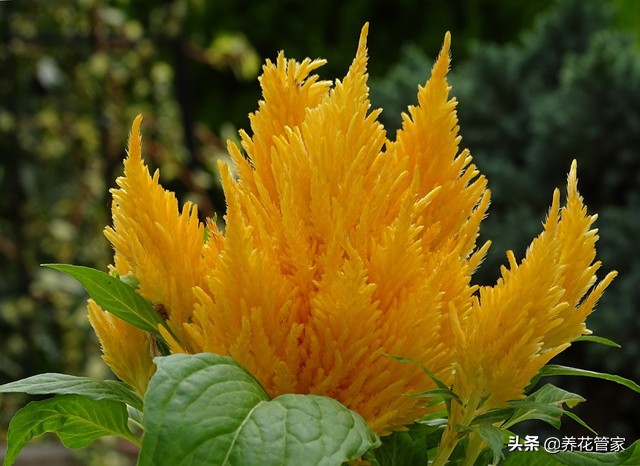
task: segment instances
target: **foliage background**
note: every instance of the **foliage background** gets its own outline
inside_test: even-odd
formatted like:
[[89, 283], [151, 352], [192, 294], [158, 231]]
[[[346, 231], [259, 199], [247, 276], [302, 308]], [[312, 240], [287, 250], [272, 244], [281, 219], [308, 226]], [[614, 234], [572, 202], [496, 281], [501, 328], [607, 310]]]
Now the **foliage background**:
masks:
[[[600, 255], [606, 270], [617, 269], [620, 273], [589, 323], [596, 333], [622, 343], [623, 349], [592, 350], [575, 344], [563, 361], [583, 368], [612, 371], [640, 381], [640, 321], [636, 305], [640, 300], [640, 153], [640, 7], [635, 0], [533, 0], [526, 2], [490, 0], [317, 1], [268, 2], [185, 0], [77, 0], [73, 2], [0, 1], [0, 178], [0, 383], [47, 371], [107, 376], [86, 318], [84, 291], [72, 281], [38, 264], [50, 262], [72, 263], [104, 269], [112, 257], [102, 230], [109, 221], [110, 189], [120, 172], [127, 134], [134, 115], [144, 113], [145, 159], [161, 171], [163, 185], [198, 203], [203, 217], [224, 214], [224, 200], [219, 189], [215, 161], [225, 157], [224, 141], [248, 123], [247, 114], [255, 110], [260, 96], [257, 78], [262, 62], [283, 49], [290, 58], [321, 57], [330, 60], [320, 73], [326, 80], [343, 76], [354, 54], [359, 29], [366, 20], [371, 22], [369, 41], [372, 103], [385, 109], [382, 117], [391, 135], [399, 123], [398, 114], [415, 100], [416, 84], [424, 82], [447, 29], [453, 34], [453, 91], [459, 98], [463, 145], [470, 148], [481, 170], [488, 175], [494, 201], [482, 235], [495, 241], [491, 253], [476, 277], [480, 283], [492, 283], [509, 247], [521, 258], [528, 241], [539, 232], [554, 186], [562, 186], [571, 158], [578, 158], [581, 189], [591, 210], [600, 213]], [[559, 382], [589, 399], [581, 415], [603, 435], [640, 438], [640, 430], [629, 420], [640, 416], [638, 397], [616, 386], [592, 382], [571, 385]], [[23, 399], [0, 396], [0, 426], [4, 427]], [[566, 431], [587, 434], [566, 423]]]

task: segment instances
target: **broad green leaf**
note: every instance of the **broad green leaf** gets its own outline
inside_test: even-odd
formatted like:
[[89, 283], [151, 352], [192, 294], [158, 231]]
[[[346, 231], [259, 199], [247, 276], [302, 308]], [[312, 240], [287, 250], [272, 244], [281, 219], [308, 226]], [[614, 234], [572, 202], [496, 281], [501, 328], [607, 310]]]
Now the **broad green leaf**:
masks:
[[270, 401], [267, 394], [254, 377], [230, 357], [203, 353], [195, 355], [180, 354], [156, 358], [157, 371], [151, 379], [145, 399], [144, 425], [145, 431], [138, 466], [167, 465], [175, 464], [200, 466], [227, 465], [259, 466], [312, 464], [317, 465], [338, 465], [362, 455], [370, 448], [378, 445], [379, 440], [370, 430], [362, 418], [333, 399], [318, 396], [290, 394], [280, 396]]
[[7, 438], [7, 450], [3, 466], [9, 466], [13, 464], [24, 445], [32, 439], [46, 432], [55, 432], [67, 448], [81, 448], [91, 443], [99, 437], [110, 435], [116, 435], [139, 445], [139, 439], [132, 434], [127, 425], [128, 416], [125, 403], [106, 399], [95, 400], [79, 395], [59, 395], [48, 400], [32, 402], [17, 412], [10, 423]]
[[640, 385], [621, 376], [574, 368], [560, 365], [545, 365], [540, 372], [542, 376], [570, 375], [571, 376], [582, 376], [602, 379], [615, 382], [633, 390], [640, 393]]
[[601, 344], [612, 347], [621, 348], [621, 345], [609, 339], [602, 337], [594, 335], [583, 335], [579, 337], [574, 341], [586, 341], [593, 342]]
[[64, 272], [77, 280], [86, 290], [94, 301], [104, 310], [112, 313], [118, 317], [139, 329], [159, 335], [157, 327], [160, 324], [165, 325], [164, 321], [154, 309], [151, 303], [136, 293], [134, 289], [119, 279], [104, 272], [86, 267], [63, 264], [43, 264], [43, 266]]
[[2, 385], [0, 385], [0, 393], [25, 393], [33, 395], [60, 394], [69, 394], [82, 395], [93, 400], [107, 399], [126, 403], [140, 410], [142, 409], [142, 400], [127, 384], [114, 380], [97, 380], [89, 378], [55, 373], [45, 373]]
[[525, 399], [512, 402], [510, 404], [515, 410], [510, 419], [505, 423], [504, 427], [508, 428], [522, 421], [535, 419], [545, 421], [556, 428], [560, 428], [560, 420], [565, 411], [561, 405], [565, 404], [570, 407], [574, 406], [585, 399], [579, 395], [575, 394], [549, 384], [545, 384], [541, 389], [530, 395]]

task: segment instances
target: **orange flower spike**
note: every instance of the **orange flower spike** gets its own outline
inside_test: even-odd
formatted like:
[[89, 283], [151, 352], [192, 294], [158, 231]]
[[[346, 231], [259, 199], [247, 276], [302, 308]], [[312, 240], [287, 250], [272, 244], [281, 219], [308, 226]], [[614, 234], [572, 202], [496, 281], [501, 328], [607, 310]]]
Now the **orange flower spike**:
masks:
[[416, 196], [421, 197], [439, 187], [437, 196], [444, 198], [430, 204], [422, 219], [422, 224], [431, 228], [437, 227], [439, 231], [432, 240], [431, 248], [435, 249], [453, 235], [464, 238], [461, 254], [465, 257], [473, 252], [480, 222], [486, 213], [489, 202], [489, 193], [486, 189], [486, 179], [476, 169], [467, 150], [458, 153], [461, 140], [456, 110], [457, 100], [449, 97], [450, 87], [446, 78], [451, 62], [450, 52], [451, 34], [447, 33], [440, 53], [432, 70], [431, 77], [424, 86], [419, 87], [418, 106], [410, 106], [408, 114], [403, 114], [403, 124], [389, 150], [396, 160], [407, 159], [409, 172], [417, 181]]
[[[467, 262], [468, 248], [467, 231], [455, 234], [438, 249], [434, 245], [441, 228], [428, 230], [425, 219], [447, 210], [430, 204], [448, 202], [448, 198], [436, 195], [442, 187], [436, 181], [428, 192], [422, 192], [416, 174], [407, 172], [409, 154], [399, 154], [395, 159], [383, 149], [386, 142], [384, 130], [376, 120], [380, 111], [370, 111], [366, 70], [366, 25], [361, 35], [356, 56], [345, 78], [303, 113], [303, 120], [277, 131], [265, 130], [242, 138], [250, 160], [245, 167], [237, 148], [230, 144], [240, 178], [234, 181], [227, 167], [221, 166], [227, 202], [226, 230], [221, 248], [204, 248], [204, 261], [217, 264], [206, 271], [205, 286], [197, 289], [198, 302], [190, 332], [198, 348], [233, 355], [257, 377], [271, 395], [290, 392], [330, 395], [364, 416], [375, 431], [383, 434], [407, 424], [428, 411], [419, 399], [402, 395], [433, 389], [433, 384], [415, 365], [398, 363], [384, 353], [418, 359], [449, 381], [453, 342], [449, 328], [448, 301], [466, 300], [473, 290], [467, 282], [476, 263]], [[265, 99], [257, 115], [264, 118], [265, 110], [289, 108], [289, 96], [264, 91]], [[279, 73], [265, 72], [260, 81], [265, 90], [284, 83], [283, 67]], [[457, 174], [456, 189], [465, 192], [475, 174], [472, 170]], [[474, 215], [473, 206], [468, 209], [471, 224], [478, 224], [483, 212]], [[455, 143], [455, 135], [425, 126], [424, 131], [439, 131]], [[486, 209], [481, 189], [474, 203]], [[297, 69], [295, 62], [289, 61], [287, 67]], [[287, 92], [297, 92], [298, 87], [289, 87]], [[431, 156], [456, 156], [438, 153]], [[252, 126], [258, 125], [255, 115]]]
[[180, 213], [175, 195], [161, 187], [158, 182], [159, 174], [157, 170], [152, 178], [141, 157], [141, 143], [140, 128], [142, 117], [138, 116], [134, 121], [129, 141], [128, 157], [124, 161], [124, 176], [117, 179], [118, 189], [113, 189], [113, 227], [106, 227], [105, 234], [115, 248], [115, 269], [122, 275], [132, 273], [139, 283], [139, 293], [148, 300], [163, 305], [168, 313], [169, 324], [184, 346], [190, 347], [182, 324], [189, 321], [196, 299], [190, 289], [202, 283], [203, 265], [201, 256], [204, 238], [204, 226], [198, 221], [197, 207], [187, 202]]
[[302, 122], [308, 109], [317, 106], [328, 92], [331, 83], [327, 81], [318, 81], [318, 76], [310, 74], [325, 63], [325, 60], [314, 60], [306, 59], [299, 63], [294, 60], [287, 60], [281, 51], [275, 63], [268, 60], [263, 67], [263, 75], [259, 78], [264, 99], [259, 102], [259, 110], [249, 115], [253, 136], [249, 136], [244, 130], [240, 131], [242, 145], [251, 161], [251, 165], [232, 141], [228, 145], [230, 154], [245, 190], [249, 191], [259, 198], [265, 209], [278, 209], [280, 194], [275, 185], [274, 177], [278, 174], [277, 165], [274, 165], [273, 152], [276, 137], [285, 134], [288, 128], [295, 128]]
[[[418, 106], [410, 106], [408, 114], [403, 114], [403, 124], [396, 137], [396, 141], [389, 144], [389, 150], [396, 163], [407, 167], [410, 175], [406, 189], [414, 192], [414, 199], [420, 199], [432, 192], [432, 200], [418, 213], [414, 221], [423, 226], [422, 243], [429, 265], [448, 277], [442, 281], [444, 287], [443, 312], [448, 314], [449, 302], [453, 302], [456, 308], [461, 315], [469, 310], [470, 297], [476, 288], [470, 285], [471, 275], [482, 260], [489, 246], [488, 242], [474, 253], [480, 224], [486, 214], [490, 200], [490, 193], [486, 188], [487, 181], [472, 164], [468, 150], [459, 151], [460, 136], [456, 111], [457, 101], [449, 96], [450, 88], [447, 78], [451, 60], [450, 53], [451, 35], [447, 33], [440, 53], [433, 67], [431, 76], [424, 86], [420, 86], [418, 92]], [[447, 341], [454, 340], [448, 316], [441, 326], [442, 338]]]
[[608, 284], [613, 280], [615, 273], [610, 273], [586, 296], [587, 291], [596, 283], [595, 273], [600, 263], [594, 263], [596, 234], [590, 228], [596, 217], [588, 215], [577, 190], [576, 166], [574, 162], [569, 175], [567, 205], [560, 210], [559, 190], [554, 193], [553, 202], [542, 234], [532, 242], [525, 259], [519, 265], [512, 252], [508, 252], [509, 268], [502, 269], [502, 277], [494, 287], [481, 287], [479, 299], [474, 301], [472, 310], [467, 319], [460, 319], [452, 313], [458, 341], [456, 361], [456, 385], [463, 399], [471, 397], [488, 398], [483, 409], [502, 406], [507, 401], [522, 398], [524, 389], [534, 375], [554, 356], [565, 349], [574, 339], [587, 332], [584, 321]]
[[562, 313], [562, 324], [548, 334], [545, 343], [545, 347], [551, 347], [561, 342], [571, 342], [581, 335], [591, 333], [587, 328], [585, 322], [605, 290], [616, 276], [617, 272], [610, 272], [594, 287], [596, 283], [596, 273], [601, 267], [601, 261], [595, 261], [596, 253], [595, 245], [598, 239], [597, 229], [592, 229], [592, 225], [597, 220], [597, 215], [589, 215], [577, 188], [577, 164], [574, 160], [568, 177], [567, 204], [562, 210], [561, 214], [562, 218], [558, 233], [558, 239], [561, 245], [559, 261], [563, 266], [560, 281], [560, 285], [565, 291], [563, 298], [569, 305], [566, 312]]

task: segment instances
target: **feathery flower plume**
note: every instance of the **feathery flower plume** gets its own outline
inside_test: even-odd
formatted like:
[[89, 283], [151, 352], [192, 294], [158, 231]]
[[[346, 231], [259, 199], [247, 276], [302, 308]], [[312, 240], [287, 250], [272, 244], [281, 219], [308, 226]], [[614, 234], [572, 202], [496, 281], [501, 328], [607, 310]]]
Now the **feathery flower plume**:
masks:
[[380, 110], [370, 111], [366, 70], [366, 25], [354, 60], [344, 80], [332, 87], [309, 74], [319, 63], [286, 61], [281, 54], [275, 64], [267, 62], [261, 81], [264, 99], [251, 119], [253, 137], [241, 132], [246, 159], [233, 143], [228, 146], [240, 178], [234, 181], [227, 167], [220, 165], [228, 206], [223, 249], [204, 247], [204, 259], [212, 265], [205, 272], [205, 287], [195, 288], [198, 300], [190, 330], [195, 348], [234, 356], [256, 376], [271, 395], [290, 392], [329, 395], [362, 415], [376, 432], [384, 434], [405, 425], [426, 412], [421, 400], [404, 395], [434, 388], [418, 367], [394, 361], [387, 354], [402, 355], [422, 362], [443, 379], [450, 379], [453, 339], [448, 313], [450, 303], [462, 306], [471, 297], [470, 277], [482, 254], [472, 255], [478, 226], [488, 204], [484, 178], [478, 176], [466, 152], [459, 154], [455, 102], [448, 97], [449, 35], [429, 83], [419, 91], [420, 106], [411, 109], [395, 142], [388, 141], [381, 125], [376, 120]]
[[105, 234], [115, 249], [114, 269], [120, 276], [133, 275], [139, 284], [138, 293], [161, 308], [172, 330], [181, 340], [186, 342], [184, 324], [190, 320], [195, 301], [191, 288], [201, 285], [204, 272], [204, 264], [202, 260], [202, 252], [205, 229], [198, 219], [197, 206], [187, 202], [180, 213], [178, 209], [178, 202], [174, 194], [163, 189], [158, 183], [159, 175], [157, 170], [152, 178], [141, 156], [141, 140], [139, 134], [142, 119], [140, 115], [134, 121], [129, 142], [128, 156], [124, 162], [124, 176], [117, 179], [118, 189], [112, 189], [113, 201], [112, 205], [113, 227], [105, 228]]
[[[239, 177], [235, 179], [226, 165], [219, 164], [227, 205], [224, 233], [209, 221], [207, 234], [191, 203], [179, 211], [176, 197], [159, 186], [157, 171], [152, 178], [141, 157], [140, 117], [134, 120], [124, 174], [113, 193], [113, 226], [105, 231], [115, 250], [115, 271], [139, 281], [138, 293], [161, 307], [176, 339], [164, 332], [172, 352], [212, 352], [232, 356], [254, 374], [271, 396], [287, 393], [309, 393], [331, 396], [362, 415], [377, 434], [385, 435], [410, 423], [429, 411], [423, 400], [405, 395], [433, 389], [435, 384], [415, 365], [400, 363], [389, 354], [417, 360], [461, 394], [461, 399], [493, 406], [521, 396], [523, 387], [542, 365], [585, 331], [584, 320], [613, 276], [608, 276], [583, 300], [595, 280], [593, 216], [588, 216], [576, 189], [575, 166], [570, 174], [568, 203], [560, 215], [557, 192], [543, 235], [536, 239], [521, 266], [509, 254], [510, 264], [498, 285], [479, 289], [470, 280], [490, 244], [475, 247], [479, 226], [489, 206], [489, 193], [467, 150], [460, 151], [455, 99], [449, 97], [450, 37], [448, 33], [429, 80], [418, 91], [418, 106], [410, 107], [394, 140], [389, 140], [368, 99], [366, 38], [369, 25], [363, 26], [356, 55], [345, 78], [333, 85], [313, 74], [324, 60], [289, 60], [280, 52], [275, 62], [266, 61], [260, 81], [263, 97], [256, 112], [250, 115], [251, 134], [241, 131], [241, 148], [230, 142], [228, 148]], [[130, 328], [90, 304], [91, 320], [103, 344], [105, 360], [119, 376], [142, 391], [152, 371], [143, 332], [121, 341]]]
[[[508, 251], [509, 268], [502, 267], [502, 277], [495, 286], [481, 288], [472, 301], [472, 309], [462, 317], [453, 309], [451, 315], [456, 336], [455, 373], [453, 386], [463, 403], [454, 403], [448, 426], [443, 436], [440, 453], [445, 459], [447, 450], [452, 450], [459, 437], [456, 426], [466, 426], [476, 417], [492, 409], [506, 406], [507, 402], [523, 398], [525, 389], [536, 374], [555, 356], [564, 350], [579, 336], [590, 333], [585, 324], [585, 320], [606, 288], [617, 275], [612, 271], [596, 285], [596, 272], [601, 266], [601, 262], [595, 262], [597, 230], [591, 228], [597, 216], [588, 214], [577, 188], [577, 165], [574, 160], [568, 177], [567, 202], [565, 207], [560, 208], [560, 191], [555, 189], [553, 201], [542, 232], [531, 244], [523, 261], [519, 265], [512, 251]], [[482, 444], [477, 436], [472, 436], [471, 444], [480, 452]]]

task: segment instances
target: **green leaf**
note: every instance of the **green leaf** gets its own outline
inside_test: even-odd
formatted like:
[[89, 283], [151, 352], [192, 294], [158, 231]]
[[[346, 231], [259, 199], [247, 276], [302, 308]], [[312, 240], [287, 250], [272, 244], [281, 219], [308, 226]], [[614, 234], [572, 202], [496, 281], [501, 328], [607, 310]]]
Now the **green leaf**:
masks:
[[571, 466], [635, 466], [640, 465], [640, 439], [631, 445], [628, 449], [618, 452], [603, 453], [587, 452], [561, 452], [557, 454], [557, 459], [562, 465]]
[[429, 398], [433, 399], [432, 402], [428, 403], [427, 406], [433, 406], [441, 404], [446, 401], [453, 399], [455, 400], [459, 400], [458, 396], [454, 392], [448, 388], [437, 388], [414, 394], [409, 394], [406, 396], [421, 398]]
[[494, 464], [500, 459], [502, 449], [504, 436], [503, 431], [501, 428], [488, 424], [481, 424], [479, 425], [472, 425], [461, 430], [464, 431], [471, 431], [476, 433], [488, 446], [492, 454]]
[[[441, 394], [445, 392], [447, 396], [439, 395], [443, 400], [447, 410], [447, 412], [451, 412], [451, 399], [461, 404], [462, 402], [456, 393], [432, 372], [421, 362], [413, 359], [386, 354], [387, 357], [402, 363], [409, 363], [414, 364], [421, 368], [425, 372], [429, 378], [431, 378], [438, 388], [442, 390]], [[423, 394], [411, 395], [412, 396], [424, 396], [425, 391]]]
[[428, 456], [428, 451], [438, 445], [442, 435], [443, 429], [436, 427], [418, 424], [408, 425], [409, 431], [397, 431], [381, 439], [381, 446], [368, 452], [364, 458], [376, 466], [399, 466], [419, 464], [426, 464]]
[[53, 373], [45, 373], [2, 385], [0, 385], [0, 393], [25, 393], [33, 395], [60, 394], [70, 394], [81, 395], [94, 400], [107, 399], [126, 403], [140, 410], [142, 409], [142, 400], [127, 384], [114, 380], [97, 380], [85, 377], [79, 377], [70, 375]]
[[129, 286], [135, 290], [139, 287], [139, 280], [132, 273], [128, 273], [125, 275], [119, 276], [116, 271], [115, 275], [121, 281]]
[[541, 375], [539, 371], [530, 381], [528, 385], [524, 388], [524, 393], [527, 394], [537, 386], [540, 379], [541, 379]]
[[3, 465], [8, 466], [13, 464], [24, 445], [33, 438], [48, 432], [55, 432], [67, 448], [81, 448], [91, 443], [99, 437], [110, 435], [116, 435], [139, 445], [139, 439], [132, 434], [127, 425], [128, 416], [125, 403], [106, 399], [98, 400], [93, 400], [80, 395], [59, 395], [48, 400], [32, 402], [17, 412], [10, 424], [7, 436], [7, 450]]
[[564, 414], [585, 428], [590, 431], [595, 435], [597, 435], [597, 432], [592, 428], [584, 421], [577, 415], [575, 413], [568, 411], [564, 410]]
[[43, 266], [64, 272], [77, 280], [86, 290], [94, 301], [104, 310], [110, 312], [130, 324], [142, 330], [158, 335], [158, 324], [166, 325], [161, 317], [154, 309], [151, 303], [136, 293], [135, 289], [120, 280], [104, 272], [86, 267], [63, 264], [43, 264]]
[[504, 426], [505, 428], [509, 428], [521, 422], [528, 420], [540, 420], [545, 422], [558, 429], [560, 428], [562, 415], [564, 414], [564, 410], [560, 407], [532, 401], [523, 400], [523, 401], [513, 405], [517, 407], [517, 408], [513, 415]]
[[417, 360], [408, 358], [390, 355], [389, 353], [385, 355], [398, 362], [414, 364], [421, 368], [435, 383], [439, 388], [446, 390], [450, 390], [450, 388], [441, 380], [427, 368], [424, 364]]
[[318, 396], [290, 394], [280, 396], [270, 401], [267, 394], [254, 377], [230, 357], [203, 353], [195, 355], [179, 354], [156, 358], [157, 371], [151, 379], [145, 399], [144, 425], [145, 431], [138, 466], [150, 466], [160, 464], [175, 464], [200, 466], [240, 464], [244, 466], [299, 465], [303, 458], [304, 464], [337, 465], [361, 456], [369, 449], [378, 445], [380, 441], [370, 430], [362, 418], [333, 399]]
[[560, 365], [545, 365], [540, 372], [542, 376], [570, 375], [571, 376], [582, 376], [602, 379], [618, 383], [640, 394], [640, 385], [621, 376], [574, 368]]
[[558, 429], [560, 426], [560, 420], [565, 411], [561, 405], [566, 404], [570, 407], [574, 406], [585, 399], [579, 395], [575, 394], [549, 384], [545, 384], [541, 389], [530, 395], [525, 399], [512, 402], [510, 404], [515, 410], [513, 414], [504, 427], [508, 428], [522, 421], [535, 419], [544, 421]]
[[443, 426], [448, 424], [447, 413], [446, 409], [441, 409], [434, 411], [430, 412], [416, 420], [417, 425], [418, 424], [435, 427], [439, 426]]
[[619, 348], [622, 346], [611, 340], [606, 338], [593, 335], [583, 335], [579, 337], [574, 341], [585, 341], [594, 342], [608, 346]]
[[501, 423], [514, 414], [514, 408], [496, 408], [487, 412], [476, 417], [471, 421], [470, 425], [478, 425], [487, 424], [492, 425], [499, 422]]
[[536, 402], [560, 407], [564, 404], [572, 408], [576, 406], [580, 403], [586, 401], [585, 398], [578, 394], [576, 394], [550, 384], [546, 384], [536, 392], [530, 395], [527, 399], [536, 401]]

